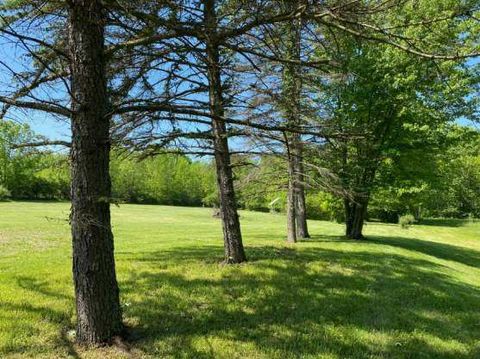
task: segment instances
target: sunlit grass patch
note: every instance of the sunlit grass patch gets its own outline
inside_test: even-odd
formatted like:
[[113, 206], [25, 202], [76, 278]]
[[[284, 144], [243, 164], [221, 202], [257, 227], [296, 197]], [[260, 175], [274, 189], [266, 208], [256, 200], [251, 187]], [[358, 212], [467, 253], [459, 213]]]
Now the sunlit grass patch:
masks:
[[[471, 358], [479, 357], [480, 319], [480, 252], [480, 223], [442, 226], [438, 224], [415, 225], [406, 230], [394, 225], [367, 224], [367, 241], [352, 241], [343, 239], [343, 226], [328, 222], [310, 221], [312, 239], [292, 245], [285, 245], [285, 225], [283, 216], [248, 212], [241, 212], [248, 263], [235, 266], [221, 266], [223, 248], [220, 221], [211, 217], [211, 209], [172, 207], [124, 205], [112, 208], [116, 248], [117, 270], [125, 319], [131, 334], [128, 351], [117, 347], [94, 349], [78, 348], [70, 335], [75, 323], [71, 268], [71, 251], [68, 223], [48, 220], [45, 216], [60, 218], [68, 212], [69, 205], [62, 203], [0, 203], [0, 231], [2, 238], [0, 260], [0, 358], [159, 358], [168, 357], [211, 358]], [[17, 239], [30, 232], [32, 238], [23, 242]], [[48, 246], [37, 247], [32, 243], [44, 241]]]

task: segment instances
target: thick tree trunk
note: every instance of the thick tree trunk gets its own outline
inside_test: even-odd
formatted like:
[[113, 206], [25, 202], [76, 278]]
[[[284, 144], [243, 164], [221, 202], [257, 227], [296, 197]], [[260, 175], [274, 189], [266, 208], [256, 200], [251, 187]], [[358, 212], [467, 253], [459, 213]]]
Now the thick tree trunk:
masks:
[[113, 238], [111, 230], [109, 201], [111, 189], [109, 170], [109, 154], [110, 150], [108, 104], [105, 70], [104, 41], [104, 27], [105, 15], [100, 0], [71, 0], [69, 11], [69, 47], [71, 58], [72, 124], [71, 172], [72, 176], [71, 195], [72, 199], [71, 228], [73, 244], [73, 276], [75, 289], [77, 322], [77, 341], [86, 344], [98, 344], [107, 342], [122, 331], [122, 318], [115, 269]]
[[300, 144], [298, 144], [299, 148], [297, 150], [297, 157], [295, 162], [296, 174], [295, 190], [296, 194], [296, 209], [295, 213], [296, 217], [296, 230], [298, 238], [311, 238], [308, 230], [307, 219], [306, 199], [305, 194], [305, 180], [303, 160], [303, 151]]
[[364, 237], [362, 232], [365, 219], [368, 202], [368, 197], [360, 197], [356, 198], [354, 202], [348, 204], [349, 209], [347, 209], [348, 215], [346, 222], [346, 226], [347, 228], [346, 233], [348, 238], [358, 240], [363, 239]]
[[362, 232], [365, 219], [366, 209], [366, 204], [362, 203], [360, 203], [355, 205], [355, 207], [352, 226], [350, 233], [349, 238], [357, 240], [363, 239], [364, 237]]
[[209, 88], [210, 112], [212, 116], [213, 143], [214, 147], [217, 178], [220, 200], [220, 212], [222, 221], [224, 237], [225, 263], [240, 263], [246, 261], [242, 238], [235, 194], [228, 142], [228, 136], [226, 126], [224, 119], [224, 106], [220, 68], [220, 60], [218, 43], [216, 41], [216, 32], [217, 22], [215, 10], [215, 0], [206, 0], [204, 4], [204, 12], [207, 36], [206, 47]]

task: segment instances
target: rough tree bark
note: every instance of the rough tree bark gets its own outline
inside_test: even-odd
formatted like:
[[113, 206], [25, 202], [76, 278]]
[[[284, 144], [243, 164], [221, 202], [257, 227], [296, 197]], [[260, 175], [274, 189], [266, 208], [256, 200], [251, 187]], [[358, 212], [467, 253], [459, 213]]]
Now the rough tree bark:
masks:
[[228, 136], [225, 122], [223, 119], [225, 114], [221, 80], [219, 46], [216, 33], [217, 25], [217, 20], [215, 8], [215, 0], [205, 0], [204, 5], [204, 17], [206, 28], [206, 41], [207, 73], [209, 84], [209, 90], [210, 112], [212, 116], [212, 128], [217, 178], [220, 200], [220, 213], [222, 221], [224, 238], [225, 260], [226, 264], [245, 262], [246, 258], [243, 245], [234, 187], [232, 170], [230, 160], [230, 153], [228, 143]]
[[109, 135], [110, 118], [106, 115], [109, 107], [105, 72], [104, 39], [105, 13], [100, 0], [70, 0], [69, 5], [69, 50], [71, 58], [72, 126], [71, 171], [72, 176], [71, 193], [72, 206], [71, 217], [71, 228], [73, 244], [73, 276], [75, 289], [77, 322], [77, 341], [84, 344], [99, 344], [107, 342], [122, 331], [122, 317], [115, 269], [113, 237], [111, 230], [109, 201], [111, 189], [109, 170], [110, 140]]
[[344, 199], [345, 219], [345, 225], [346, 223], [345, 232], [346, 237], [350, 237], [350, 233], [352, 232], [353, 220], [353, 208], [354, 204], [348, 199]]
[[287, 242], [292, 243], [297, 242], [297, 238], [296, 223], [297, 219], [296, 212], [296, 194], [295, 173], [296, 169], [295, 166], [295, 162], [292, 158], [294, 155], [289, 149], [287, 144], [288, 170], [288, 181], [287, 204], [286, 208], [287, 214]]
[[364, 237], [362, 232], [366, 214], [368, 203], [368, 196], [363, 196], [355, 198], [354, 202], [345, 201], [346, 205], [346, 234], [348, 238], [358, 240], [363, 239]]
[[[296, 238], [309, 238], [307, 223], [307, 215], [305, 197], [303, 155], [303, 148], [300, 135], [296, 134], [290, 134], [287, 139], [289, 148], [288, 165], [289, 184], [287, 198], [287, 235], [288, 241], [296, 241]], [[299, 66], [291, 63], [284, 65], [283, 74], [283, 86], [284, 110], [288, 126], [297, 127], [301, 125], [301, 94], [302, 84]], [[301, 20], [296, 18], [285, 24], [286, 40], [286, 56], [288, 60], [299, 61], [301, 56]], [[284, 2], [284, 6], [291, 11], [300, 5], [300, 1], [289, 1]], [[289, 231], [295, 231], [295, 235]]]
[[303, 160], [303, 151], [300, 142], [298, 145], [299, 147], [297, 159], [295, 163], [296, 171], [296, 181], [295, 185], [296, 191], [296, 229], [298, 238], [311, 238], [308, 230], [307, 219], [306, 199], [305, 192], [305, 180]]
[[355, 182], [353, 199], [345, 199], [346, 229], [346, 234], [348, 238], [359, 240], [364, 238], [362, 231], [366, 216], [370, 197], [371, 190], [377, 169], [376, 163], [372, 162], [369, 166], [365, 167], [361, 175], [357, 178]]

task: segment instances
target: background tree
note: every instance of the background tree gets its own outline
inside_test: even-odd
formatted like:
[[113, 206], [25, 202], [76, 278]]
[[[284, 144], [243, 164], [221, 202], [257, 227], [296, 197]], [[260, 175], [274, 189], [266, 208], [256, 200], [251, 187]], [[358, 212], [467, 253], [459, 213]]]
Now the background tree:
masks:
[[[302, 17], [299, 16], [292, 19], [282, 26], [285, 31], [285, 47], [286, 59], [292, 62], [283, 63], [282, 90], [281, 107], [285, 116], [287, 127], [298, 129], [302, 121], [302, 87], [301, 50], [302, 42], [301, 38], [302, 26]], [[310, 237], [308, 232], [304, 183], [305, 181], [303, 161], [302, 141], [300, 133], [291, 133], [286, 136], [286, 148], [288, 163], [288, 183], [287, 206], [287, 241], [296, 243], [297, 237], [304, 238]], [[302, 1], [288, 2], [283, 5], [292, 12], [300, 8]]]
[[[441, 124], [469, 114], [473, 108], [463, 100], [470, 91], [476, 80], [470, 76], [470, 69], [455, 62], [426, 62], [398, 51], [379, 45], [359, 44], [354, 40], [349, 41], [343, 51], [347, 56], [337, 61], [343, 65], [343, 71], [321, 87], [323, 108], [331, 128], [346, 134], [345, 138], [340, 140], [332, 139], [323, 146], [325, 155], [332, 161], [329, 168], [341, 178], [344, 187], [349, 194], [345, 199], [346, 235], [357, 240], [362, 238], [362, 229], [371, 193], [375, 185], [377, 171], [389, 154], [406, 146], [412, 147], [424, 140], [425, 135], [436, 130]], [[348, 138], [349, 133], [356, 136]]]

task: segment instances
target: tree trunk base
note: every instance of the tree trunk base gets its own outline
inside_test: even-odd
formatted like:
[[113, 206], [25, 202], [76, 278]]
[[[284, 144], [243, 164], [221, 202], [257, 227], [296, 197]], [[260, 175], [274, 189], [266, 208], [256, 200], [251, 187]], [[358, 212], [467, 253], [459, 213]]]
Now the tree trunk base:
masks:
[[225, 258], [220, 264], [222, 266], [234, 265], [239, 264], [246, 263], [247, 261], [247, 259], [246, 258], [240, 259], [229, 258]]
[[121, 323], [120, 327], [109, 337], [91, 336], [83, 336], [79, 335], [78, 328], [75, 332], [75, 337], [74, 341], [77, 345], [87, 347], [98, 347], [115, 346], [119, 341], [123, 342], [127, 340], [128, 336], [127, 328]]
[[345, 236], [349, 239], [356, 240], [366, 240], [366, 238], [363, 234], [355, 235], [350, 234], [350, 235]]

